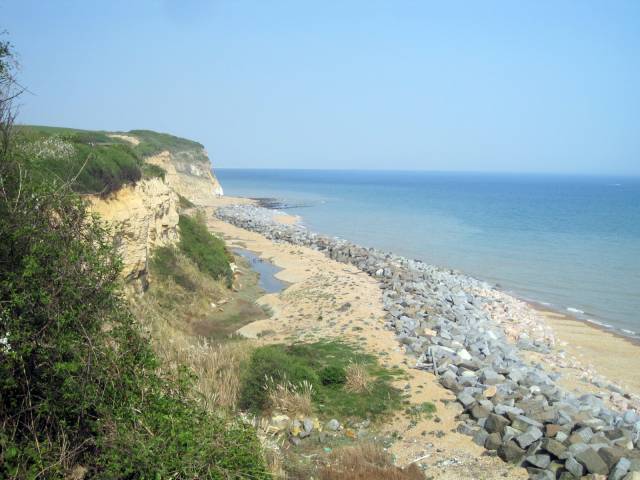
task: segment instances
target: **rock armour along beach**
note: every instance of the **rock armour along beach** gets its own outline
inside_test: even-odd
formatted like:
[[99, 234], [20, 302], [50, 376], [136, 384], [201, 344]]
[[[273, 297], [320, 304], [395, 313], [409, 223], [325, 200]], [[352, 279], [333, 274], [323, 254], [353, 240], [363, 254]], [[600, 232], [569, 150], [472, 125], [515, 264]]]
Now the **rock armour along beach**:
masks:
[[483, 282], [454, 271], [357, 245], [342, 239], [316, 234], [299, 224], [288, 225], [275, 221], [272, 211], [251, 205], [231, 205], [218, 208], [217, 217], [241, 228], [259, 233], [272, 240], [310, 247], [323, 252], [333, 260], [354, 265], [379, 281], [387, 314], [387, 327], [395, 332], [407, 355], [413, 358], [417, 368], [433, 371], [443, 386], [456, 395], [460, 410], [458, 430], [473, 437], [474, 441], [509, 462], [522, 464], [534, 479], [567, 479], [603, 475], [611, 479], [640, 478], [640, 399], [613, 384], [597, 380], [606, 393], [575, 395], [557, 385], [558, 375], [541, 364], [530, 364], [524, 358], [526, 352], [534, 351], [545, 355], [550, 364], [566, 361], [553, 350], [554, 339], [552, 330], [539, 320], [526, 304]]

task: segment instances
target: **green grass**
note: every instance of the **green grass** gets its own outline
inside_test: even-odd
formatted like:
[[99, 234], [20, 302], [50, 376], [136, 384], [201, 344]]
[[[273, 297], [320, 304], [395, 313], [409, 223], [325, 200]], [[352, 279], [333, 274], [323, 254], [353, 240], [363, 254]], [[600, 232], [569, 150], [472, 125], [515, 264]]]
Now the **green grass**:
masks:
[[153, 178], [158, 178], [165, 179], [166, 171], [159, 166], [152, 164], [146, 163], [142, 163], [141, 168], [142, 178], [148, 179]]
[[162, 151], [167, 150], [173, 153], [186, 150], [200, 150], [204, 148], [203, 145], [197, 142], [174, 136], [169, 134], [156, 132], [148, 130], [132, 130], [127, 133], [132, 134], [140, 140], [140, 144], [134, 147], [137, 153], [142, 156], [148, 156], [156, 154]]
[[[306, 380], [313, 385], [313, 401], [316, 412], [325, 418], [336, 417], [342, 420], [348, 418], [377, 418], [402, 407], [402, 394], [391, 383], [403, 373], [399, 370], [388, 370], [379, 365], [375, 357], [345, 343], [337, 341], [322, 342], [287, 345], [280, 344], [260, 347], [255, 350], [250, 360], [244, 369], [242, 390], [240, 396], [240, 406], [246, 410], [259, 411], [267, 407], [267, 392], [265, 388], [265, 376], [271, 377], [277, 382], [285, 379], [295, 384], [299, 384]], [[353, 393], [346, 389], [341, 374], [351, 362], [363, 365], [371, 377], [370, 390], [360, 393]]]
[[210, 233], [201, 219], [194, 218], [184, 215], [180, 215], [179, 220], [180, 235], [181, 239], [179, 245], [180, 250], [195, 263], [202, 272], [206, 273], [215, 279], [224, 279], [230, 288], [232, 281], [232, 273], [230, 264], [233, 260], [232, 256], [227, 250], [225, 246], [224, 241]]
[[186, 271], [181, 268], [178, 260], [176, 248], [169, 246], [163, 246], [155, 249], [151, 258], [150, 267], [153, 274], [165, 278], [171, 278], [177, 284], [186, 290], [191, 292], [195, 291], [197, 286], [191, 277]]
[[426, 418], [431, 418], [436, 411], [436, 405], [430, 402], [423, 402], [423, 403], [411, 406], [406, 409], [405, 412], [411, 419], [412, 423], [417, 424], [421, 419]]
[[[25, 161], [31, 163], [43, 176], [53, 176], [66, 181], [72, 181], [72, 187], [77, 193], [106, 195], [119, 189], [124, 185], [150, 178], [164, 178], [166, 172], [160, 167], [145, 163], [145, 158], [165, 150], [175, 153], [190, 151], [202, 152], [203, 146], [196, 142], [166, 134], [145, 130], [133, 130], [129, 132], [112, 132], [131, 135], [141, 140], [137, 146], [122, 139], [110, 137], [107, 131], [93, 131], [69, 128], [41, 126], [22, 126], [16, 127], [18, 142], [23, 145]], [[68, 156], [34, 154], [42, 150], [38, 146], [50, 138], [56, 138], [73, 147], [73, 154]]]

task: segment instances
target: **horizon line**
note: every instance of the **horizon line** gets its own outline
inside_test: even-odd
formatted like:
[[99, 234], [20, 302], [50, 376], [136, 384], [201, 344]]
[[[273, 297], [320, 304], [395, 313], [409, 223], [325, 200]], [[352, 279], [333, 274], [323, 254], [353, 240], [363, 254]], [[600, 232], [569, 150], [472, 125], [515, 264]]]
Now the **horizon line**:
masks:
[[304, 168], [274, 167], [235, 167], [213, 166], [211, 170], [253, 170], [287, 171], [350, 172], [391, 172], [452, 174], [507, 175], [571, 176], [592, 177], [619, 177], [636, 178], [640, 179], [640, 172], [636, 173], [618, 173], [596, 172], [560, 172], [538, 171], [518, 171], [496, 170], [448, 170], [426, 169], [402, 169], [380, 168]]

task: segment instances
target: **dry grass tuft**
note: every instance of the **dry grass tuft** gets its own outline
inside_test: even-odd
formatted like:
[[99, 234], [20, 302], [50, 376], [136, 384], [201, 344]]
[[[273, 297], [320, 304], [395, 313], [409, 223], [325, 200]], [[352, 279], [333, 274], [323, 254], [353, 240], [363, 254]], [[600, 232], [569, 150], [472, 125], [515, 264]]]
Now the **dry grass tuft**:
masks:
[[364, 366], [362, 364], [352, 363], [346, 367], [346, 378], [345, 387], [347, 391], [354, 393], [360, 393], [369, 392], [371, 388], [371, 377]]
[[394, 466], [391, 455], [383, 450], [381, 446], [374, 443], [364, 443], [335, 450], [329, 457], [328, 463], [319, 470], [319, 480], [424, 480], [424, 475], [414, 463], [404, 469]]
[[304, 415], [311, 415], [313, 410], [312, 399], [313, 385], [305, 380], [300, 384], [294, 384], [285, 378], [282, 382], [276, 383], [273, 378], [267, 377], [264, 387], [268, 392], [269, 409], [282, 413], [293, 415], [301, 414]]

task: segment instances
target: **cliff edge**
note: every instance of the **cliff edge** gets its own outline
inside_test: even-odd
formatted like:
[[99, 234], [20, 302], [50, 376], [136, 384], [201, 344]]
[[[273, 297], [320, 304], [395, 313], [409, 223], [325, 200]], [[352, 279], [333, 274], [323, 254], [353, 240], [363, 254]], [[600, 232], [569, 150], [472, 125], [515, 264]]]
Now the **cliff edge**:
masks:
[[147, 276], [149, 259], [154, 248], [174, 244], [179, 240], [178, 223], [179, 219], [178, 210], [181, 196], [196, 206], [211, 206], [217, 196], [223, 195], [222, 187], [212, 171], [212, 166], [204, 147], [196, 142], [146, 130], [136, 130], [131, 132], [106, 134], [111, 138], [130, 145], [139, 152], [143, 166], [155, 166], [161, 173], [152, 178], [144, 178], [134, 183], [126, 185], [108, 195], [88, 195], [90, 208], [113, 227], [114, 240], [117, 244], [123, 259], [123, 275], [126, 281], [140, 290], [146, 289], [148, 282]]

